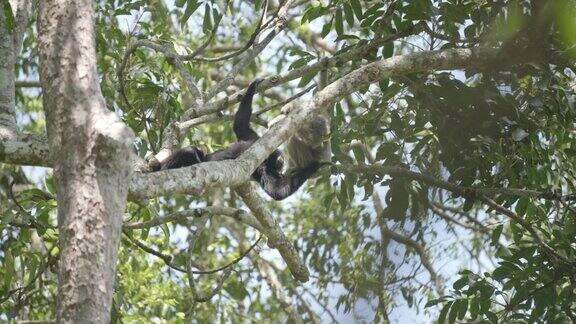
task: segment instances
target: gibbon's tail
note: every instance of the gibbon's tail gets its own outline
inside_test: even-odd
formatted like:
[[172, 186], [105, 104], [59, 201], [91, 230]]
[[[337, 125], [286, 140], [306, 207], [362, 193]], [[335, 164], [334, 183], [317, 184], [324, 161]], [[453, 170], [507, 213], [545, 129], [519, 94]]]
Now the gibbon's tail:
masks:
[[242, 99], [237, 112], [236, 113], [233, 125], [233, 129], [236, 136], [238, 140], [255, 140], [259, 138], [257, 134], [250, 126], [250, 122], [252, 111], [252, 102], [256, 87], [261, 80], [256, 80], [251, 83], [248, 88]]

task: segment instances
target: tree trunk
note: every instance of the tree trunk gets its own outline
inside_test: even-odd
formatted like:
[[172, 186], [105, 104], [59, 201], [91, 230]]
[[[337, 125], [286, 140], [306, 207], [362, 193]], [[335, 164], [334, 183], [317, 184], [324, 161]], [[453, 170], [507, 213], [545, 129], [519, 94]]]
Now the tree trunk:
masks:
[[133, 134], [119, 119], [115, 114], [107, 110], [99, 85], [96, 62], [93, 0], [44, 0], [40, 2], [39, 29], [40, 74], [50, 150], [52, 155], [58, 204], [58, 224], [60, 232], [59, 284], [58, 289], [57, 315], [59, 323], [105, 323], [109, 322], [122, 217], [126, 202], [127, 188], [131, 174], [129, 155]]

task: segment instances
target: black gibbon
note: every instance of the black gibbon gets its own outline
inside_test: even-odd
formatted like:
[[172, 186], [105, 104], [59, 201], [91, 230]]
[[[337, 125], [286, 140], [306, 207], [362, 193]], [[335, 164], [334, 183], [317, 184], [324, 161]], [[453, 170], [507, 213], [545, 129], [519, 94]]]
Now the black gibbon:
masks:
[[[151, 166], [152, 171], [171, 169], [184, 167], [207, 161], [217, 161], [234, 159], [251, 146], [259, 137], [257, 133], [250, 127], [250, 122], [252, 111], [252, 101], [258, 81], [251, 83], [242, 99], [238, 110], [235, 116], [233, 126], [233, 130], [237, 138], [236, 142], [225, 148], [212, 153], [206, 154], [201, 150], [195, 147], [188, 147], [177, 150], [163, 161]], [[303, 168], [293, 171], [288, 175], [282, 174], [283, 163], [282, 154], [279, 150], [275, 150], [262, 164], [258, 166], [251, 176], [253, 180], [258, 182], [266, 193], [275, 200], [280, 200], [284, 199], [292, 194], [301, 187], [303, 183], [317, 171], [322, 164], [317, 161], [313, 161]]]

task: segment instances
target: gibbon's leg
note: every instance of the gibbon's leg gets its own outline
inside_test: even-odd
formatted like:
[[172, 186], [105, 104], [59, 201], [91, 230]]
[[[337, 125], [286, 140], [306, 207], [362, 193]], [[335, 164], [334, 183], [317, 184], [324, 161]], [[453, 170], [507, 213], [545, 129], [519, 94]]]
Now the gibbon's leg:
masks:
[[257, 134], [250, 126], [250, 122], [252, 111], [252, 102], [256, 87], [260, 81], [258, 80], [252, 82], [249, 86], [240, 103], [239, 108], [235, 115], [233, 126], [233, 130], [236, 136], [239, 141], [254, 141], [260, 137]]
[[195, 147], [187, 147], [176, 151], [166, 159], [160, 163], [159, 167], [156, 167], [154, 171], [162, 170], [179, 168], [196, 164], [205, 161], [205, 157], [204, 152], [199, 149]]
[[225, 148], [206, 155], [204, 161], [217, 161], [233, 159], [237, 158], [240, 154], [246, 150], [253, 143], [248, 141], [239, 141], [232, 144]]
[[322, 165], [316, 161], [314, 161], [304, 168], [296, 171], [289, 175], [279, 174], [281, 175], [275, 175], [271, 173], [266, 169], [255, 172], [256, 173], [255, 178], [261, 185], [265, 192], [271, 197], [276, 200], [282, 200], [291, 195], [301, 187], [303, 183], [315, 173], [319, 168]]

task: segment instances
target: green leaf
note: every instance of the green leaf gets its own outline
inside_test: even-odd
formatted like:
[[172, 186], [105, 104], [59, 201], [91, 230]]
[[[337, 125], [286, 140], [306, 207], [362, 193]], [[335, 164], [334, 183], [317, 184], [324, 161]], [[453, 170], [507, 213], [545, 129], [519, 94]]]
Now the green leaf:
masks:
[[439, 315], [438, 322], [439, 323], [443, 324], [446, 322], [446, 318], [448, 313], [449, 312], [451, 307], [454, 302], [455, 301], [448, 301], [442, 309]]
[[459, 279], [454, 282], [453, 287], [455, 290], [459, 290], [466, 286], [468, 284], [468, 280], [467, 276], [464, 277]]
[[333, 19], [330, 20], [330, 21], [325, 24], [324, 25], [320, 34], [321, 37], [324, 38], [330, 33], [332, 27]]
[[354, 13], [351, 4], [347, 2], [344, 2], [343, 7], [345, 19], [346, 19], [347, 23], [351, 29], [354, 25]]
[[439, 298], [437, 299], [433, 299], [427, 302], [425, 306], [425, 308], [428, 308], [436, 305], [440, 303], [445, 301], [447, 299], [443, 298]]
[[309, 22], [310, 22], [316, 19], [329, 12], [328, 8], [326, 7], [319, 6], [315, 7], [312, 7], [306, 10], [302, 16], [301, 21], [302, 25], [303, 24], [308, 21]]
[[459, 313], [460, 309], [461, 300], [457, 300], [452, 306], [449, 313], [448, 318], [448, 323], [452, 324], [453, 322], [454, 324]]
[[518, 216], [523, 217], [526, 213], [528, 206], [530, 203], [530, 199], [527, 197], [524, 197], [520, 198], [516, 205], [515, 210], [518, 215]]
[[392, 142], [388, 142], [380, 145], [378, 149], [377, 148], [376, 159], [377, 161], [381, 161], [386, 159], [390, 156], [393, 156], [399, 148], [398, 144]]
[[226, 286], [225, 290], [230, 294], [230, 296], [236, 300], [241, 301], [245, 299], [248, 295], [248, 292], [243, 284], [237, 280], [229, 280], [229, 281]]
[[388, 42], [390, 43], [385, 44], [383, 48], [382, 54], [383, 58], [389, 58], [393, 56], [394, 50], [394, 45], [392, 42]]
[[348, 206], [349, 200], [348, 193], [345, 182], [344, 180], [341, 180], [340, 185], [340, 189], [339, 193], [337, 197], [341, 208], [343, 210], [347, 208]]
[[304, 87], [311, 81], [312, 81], [315, 76], [316, 76], [317, 72], [312, 72], [308, 73], [303, 76], [302, 77], [298, 85], [298, 87]]
[[360, 1], [361, 0], [351, 0], [350, 3], [355, 14], [358, 20], [361, 21], [362, 17], [363, 17], [362, 8]]
[[205, 9], [203, 23], [202, 28], [203, 26], [203, 32], [206, 34], [210, 33], [213, 26], [212, 19], [212, 13], [211, 8], [209, 4], [205, 4]]
[[498, 245], [499, 239], [501, 234], [503, 230], [503, 224], [499, 224], [494, 230], [492, 233], [491, 238], [491, 244], [494, 246]]
[[356, 145], [355, 145], [351, 147], [355, 158], [358, 164], [363, 164], [365, 160], [365, 156], [364, 152], [361, 148]]
[[498, 322], [498, 318], [496, 314], [490, 311], [488, 311], [484, 313], [488, 319], [491, 323], [493, 323], [497, 324]]
[[466, 299], [462, 299], [459, 304], [458, 306], [458, 310], [459, 309], [457, 318], [460, 320], [464, 319], [468, 309], [468, 300]]
[[524, 130], [520, 128], [517, 128], [513, 131], [512, 136], [513, 140], [518, 142], [529, 136], [529, 134]]
[[470, 302], [469, 308], [472, 320], [475, 320], [479, 313], [480, 307], [478, 300], [480, 299], [476, 298], [472, 298]]
[[201, 4], [202, 3], [197, 1], [199, 0], [188, 0], [185, 12], [181, 19], [180, 23], [182, 27], [186, 24], [191, 15], [198, 9]]
[[304, 57], [297, 60], [290, 64], [290, 65], [288, 68], [288, 70], [293, 70], [301, 67], [306, 65], [307, 63], [311, 61], [311, 59], [306, 57]]
[[343, 35], [344, 33], [343, 18], [342, 11], [343, 10], [339, 9], [336, 11], [335, 18], [335, 29], [337, 33], [337, 35]]
[[52, 175], [47, 177], [46, 176], [45, 182], [46, 188], [51, 194], [55, 194], [56, 192], [55, 188], [54, 179]]

